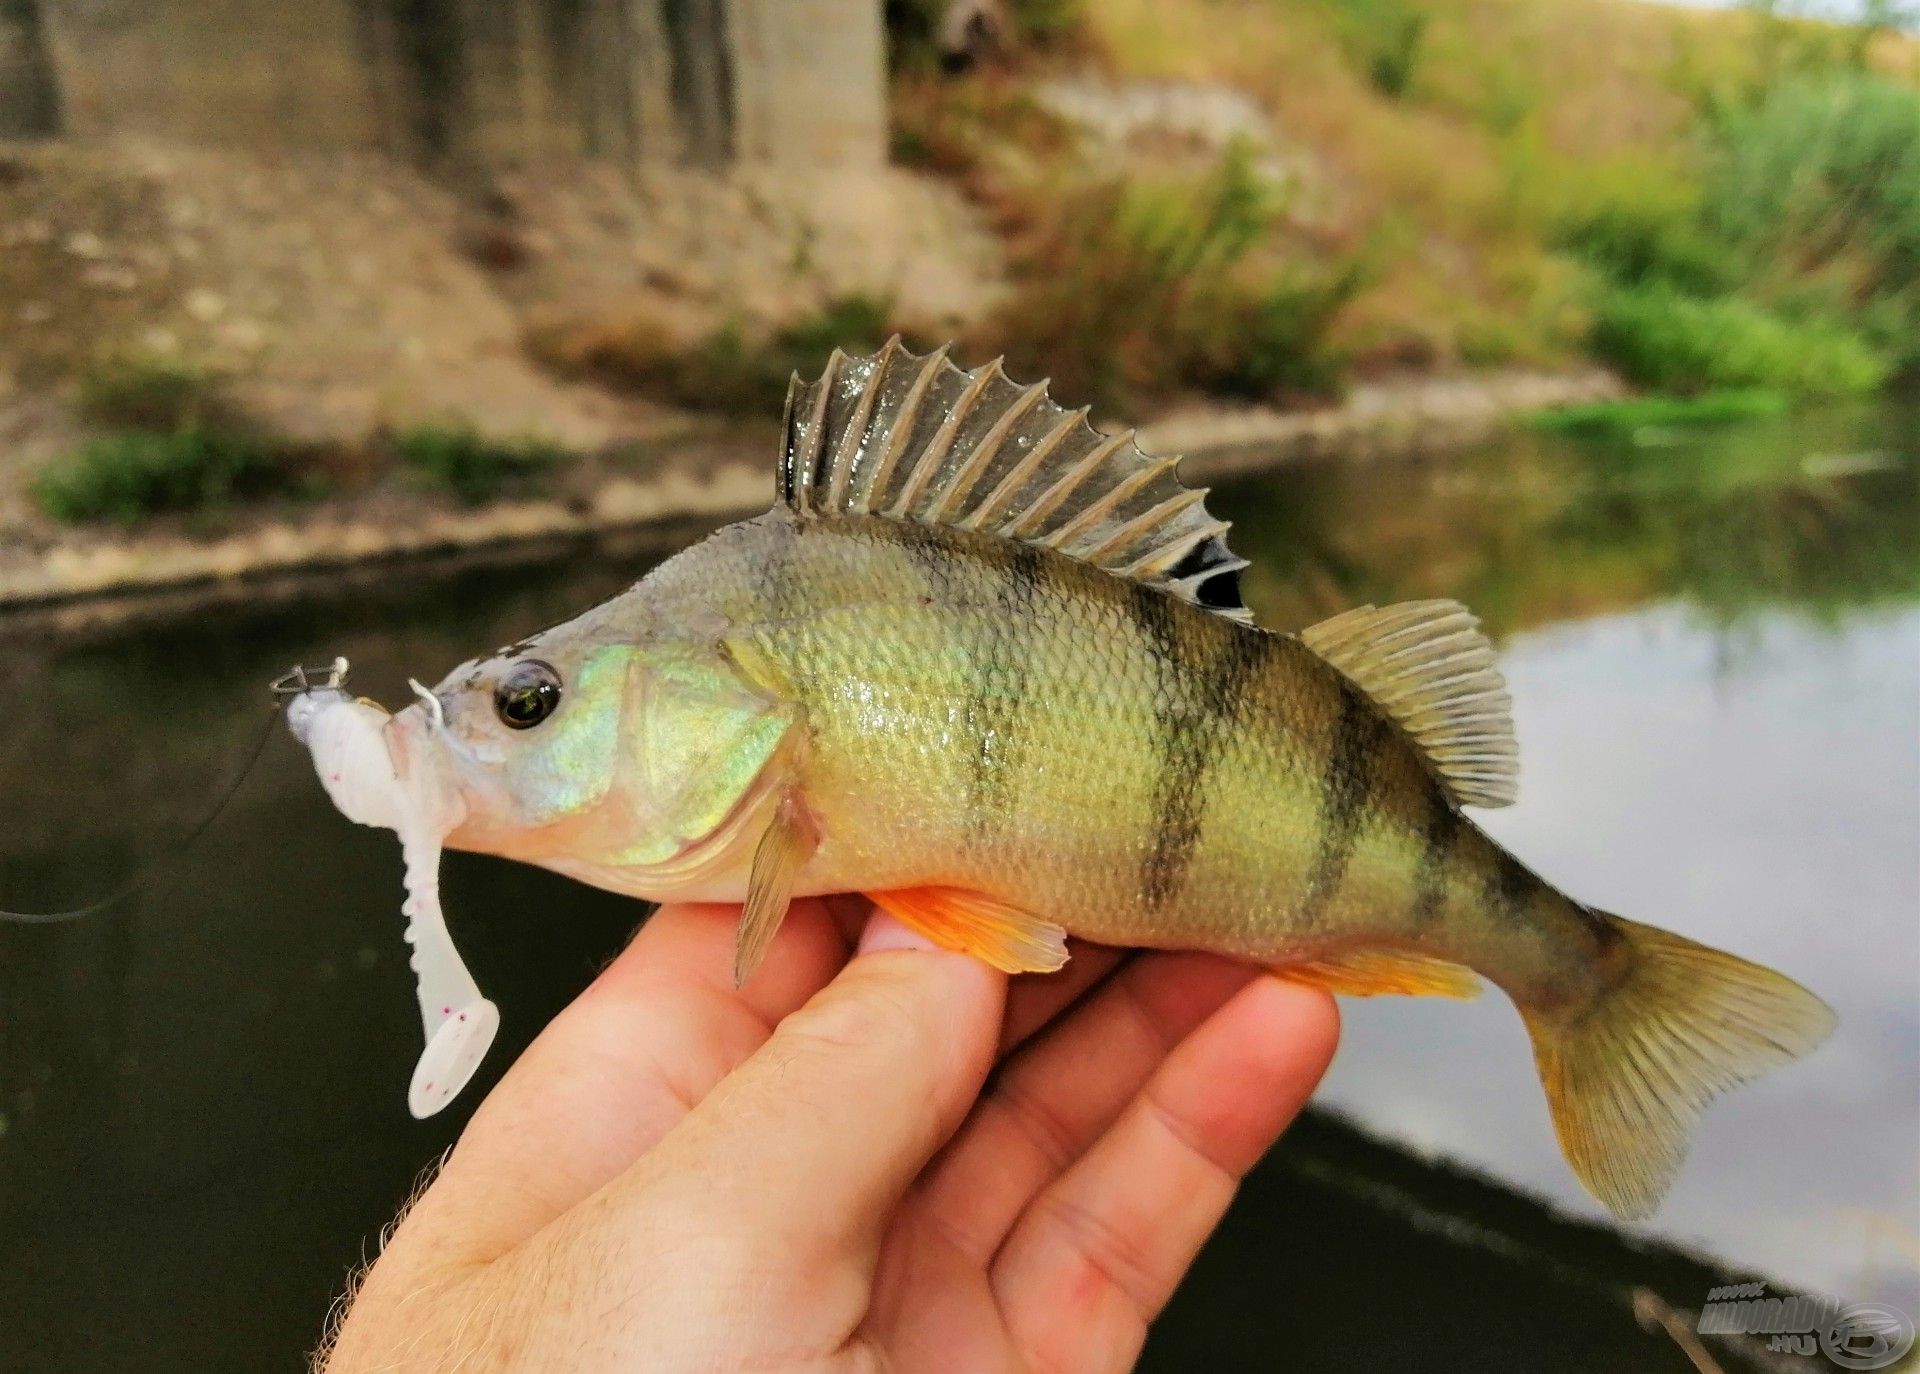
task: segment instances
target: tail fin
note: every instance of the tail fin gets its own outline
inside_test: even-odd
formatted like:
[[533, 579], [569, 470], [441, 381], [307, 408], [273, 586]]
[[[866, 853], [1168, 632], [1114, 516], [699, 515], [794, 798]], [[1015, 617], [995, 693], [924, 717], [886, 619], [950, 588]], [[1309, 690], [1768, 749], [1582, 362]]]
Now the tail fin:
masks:
[[1640, 1219], [1658, 1207], [1685, 1155], [1693, 1122], [1703, 1107], [1718, 1093], [1811, 1051], [1832, 1031], [1836, 1017], [1823, 1001], [1779, 973], [1653, 927], [1606, 916], [1626, 939], [1625, 971], [1614, 986], [1571, 1016], [1524, 1012], [1560, 1146], [1581, 1183], [1617, 1216]]

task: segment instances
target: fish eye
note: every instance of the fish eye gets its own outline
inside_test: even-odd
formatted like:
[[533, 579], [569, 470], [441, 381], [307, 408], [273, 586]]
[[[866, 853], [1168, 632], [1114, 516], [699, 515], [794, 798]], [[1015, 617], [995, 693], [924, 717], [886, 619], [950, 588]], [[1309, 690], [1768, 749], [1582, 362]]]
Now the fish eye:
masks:
[[559, 704], [563, 692], [559, 675], [549, 664], [536, 660], [527, 660], [517, 664], [501, 677], [495, 691], [494, 701], [496, 713], [504, 724], [514, 729], [528, 729], [544, 721]]

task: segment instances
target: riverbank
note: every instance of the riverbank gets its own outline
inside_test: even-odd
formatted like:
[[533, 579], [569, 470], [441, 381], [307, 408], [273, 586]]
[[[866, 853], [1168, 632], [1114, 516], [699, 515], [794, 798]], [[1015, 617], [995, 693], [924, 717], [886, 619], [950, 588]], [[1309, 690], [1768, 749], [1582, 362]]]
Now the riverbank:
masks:
[[[553, 547], [612, 534], [720, 521], [754, 513], [769, 501], [775, 429], [715, 424], [675, 430], [672, 444], [633, 440], [645, 462], [603, 457], [570, 472], [563, 492], [467, 508], [423, 492], [383, 491], [348, 500], [284, 503], [257, 511], [236, 511], [217, 533], [180, 521], [101, 533], [72, 532], [49, 548], [0, 551], [0, 613], [38, 611], [69, 623], [197, 608], [250, 594], [258, 584], [334, 577], [344, 569], [454, 558], [467, 563], [520, 560]], [[1622, 386], [1606, 372], [1519, 373], [1361, 385], [1340, 405], [1305, 411], [1212, 404], [1179, 409], [1141, 427], [1141, 442], [1151, 453], [1184, 453], [1183, 476], [1204, 484], [1271, 463], [1339, 454], [1365, 460], [1447, 451], [1485, 440], [1522, 415], [1617, 397]], [[114, 609], [81, 606], [98, 600], [124, 603]]]

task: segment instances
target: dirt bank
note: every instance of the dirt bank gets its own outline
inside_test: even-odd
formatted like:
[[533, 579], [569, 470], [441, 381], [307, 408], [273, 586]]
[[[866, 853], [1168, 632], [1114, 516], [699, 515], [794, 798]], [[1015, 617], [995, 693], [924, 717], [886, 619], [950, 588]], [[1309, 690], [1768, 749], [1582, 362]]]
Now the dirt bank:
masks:
[[[455, 554], [471, 559], [526, 557], [528, 548], [682, 521], [720, 521], [762, 509], [770, 498], [774, 430], [734, 428], [688, 439], [673, 450], [652, 455], [644, 465], [597, 464], [559, 495], [463, 509], [417, 494], [288, 506], [239, 517], [232, 530], [209, 538], [182, 525], [130, 533], [75, 535], [33, 555], [0, 552], [0, 611], [18, 612], [98, 599], [157, 599], [177, 609], [229, 595], [257, 580], [333, 576], [344, 566]], [[1485, 440], [1520, 413], [1613, 397], [1620, 386], [1604, 372], [1569, 375], [1510, 373], [1471, 378], [1363, 385], [1341, 406], [1297, 413], [1253, 407], [1195, 407], [1145, 425], [1141, 440], [1151, 452], [1185, 452], [1187, 479], [1204, 483], [1280, 461], [1339, 454], [1361, 460], [1440, 451]]]

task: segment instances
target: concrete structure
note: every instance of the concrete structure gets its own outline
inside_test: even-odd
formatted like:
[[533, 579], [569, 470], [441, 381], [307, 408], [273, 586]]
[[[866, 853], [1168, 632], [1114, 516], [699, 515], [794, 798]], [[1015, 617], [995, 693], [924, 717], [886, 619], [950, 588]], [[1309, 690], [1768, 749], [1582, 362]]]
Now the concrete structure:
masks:
[[93, 137], [132, 133], [257, 150], [377, 150], [438, 171], [473, 172], [582, 158], [635, 169], [649, 163], [714, 167], [748, 163], [801, 168], [878, 166], [885, 156], [884, 54], [880, 0], [0, 0], [0, 134]]

